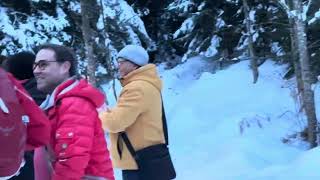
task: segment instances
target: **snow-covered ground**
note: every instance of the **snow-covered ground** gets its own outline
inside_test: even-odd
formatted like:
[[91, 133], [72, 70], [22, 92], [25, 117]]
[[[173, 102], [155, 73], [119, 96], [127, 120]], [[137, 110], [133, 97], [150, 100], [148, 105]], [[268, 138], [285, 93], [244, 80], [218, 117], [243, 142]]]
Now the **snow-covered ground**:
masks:
[[[163, 94], [169, 129], [170, 149], [177, 173], [177, 180], [274, 180], [295, 180], [316, 179], [320, 178], [319, 164], [320, 158], [320, 148], [306, 151], [307, 145], [297, 140], [289, 144], [283, 144], [283, 138], [300, 131], [305, 123], [303, 116], [299, 113], [292, 94], [293, 81], [286, 81], [281, 78], [285, 70], [285, 66], [276, 65], [273, 61], [267, 61], [259, 68], [260, 76], [257, 84], [252, 84], [252, 74], [250, 70], [248, 61], [243, 61], [224, 70], [218, 71], [214, 74], [210, 73], [211, 64], [199, 58], [193, 58], [171, 70], [165, 70], [161, 64], [158, 68], [159, 72], [164, 82], [164, 89]], [[116, 103], [109, 87], [105, 86], [111, 107]], [[116, 171], [117, 179], [121, 179], [120, 172]], [[317, 101], [320, 95], [316, 93]], [[119, 82], [116, 87], [119, 91]], [[317, 86], [316, 91], [320, 91]]]

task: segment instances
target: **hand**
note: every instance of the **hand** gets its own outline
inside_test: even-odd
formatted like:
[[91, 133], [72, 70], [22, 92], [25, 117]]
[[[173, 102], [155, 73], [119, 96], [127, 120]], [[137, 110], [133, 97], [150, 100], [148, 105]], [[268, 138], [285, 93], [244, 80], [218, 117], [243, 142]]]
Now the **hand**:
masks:
[[108, 108], [107, 104], [104, 103], [101, 107], [97, 108], [98, 113], [101, 113], [107, 111], [105, 112], [110, 112], [109, 107]]

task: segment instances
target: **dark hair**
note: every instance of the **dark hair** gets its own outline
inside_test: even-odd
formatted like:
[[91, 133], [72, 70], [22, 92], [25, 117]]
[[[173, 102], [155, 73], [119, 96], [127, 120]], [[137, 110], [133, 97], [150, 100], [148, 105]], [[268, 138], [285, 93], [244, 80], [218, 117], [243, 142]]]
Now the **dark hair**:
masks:
[[22, 51], [22, 52], [17, 53], [8, 57], [7, 61], [5, 63], [5, 69], [18, 79], [20, 80], [29, 79], [33, 77], [34, 77], [33, 72], [33, 64], [35, 59], [35, 55], [31, 52], [26, 51]]
[[7, 57], [3, 55], [0, 55], [0, 67], [2, 67], [7, 59]]
[[73, 76], [77, 74], [77, 61], [73, 50], [72, 49], [65, 46], [54, 44], [45, 44], [36, 48], [36, 52], [38, 52], [43, 49], [48, 49], [54, 51], [56, 60], [61, 63], [68, 61], [70, 62], [71, 66], [69, 72], [70, 76]]

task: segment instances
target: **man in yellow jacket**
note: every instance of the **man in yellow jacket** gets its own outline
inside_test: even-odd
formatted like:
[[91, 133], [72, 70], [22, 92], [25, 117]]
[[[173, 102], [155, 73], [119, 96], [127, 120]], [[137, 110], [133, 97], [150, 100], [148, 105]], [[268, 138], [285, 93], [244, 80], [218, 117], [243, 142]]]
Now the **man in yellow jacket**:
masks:
[[114, 166], [118, 168], [122, 169], [123, 180], [139, 180], [137, 164], [131, 155], [119, 134], [121, 132], [126, 132], [127, 135], [135, 151], [136, 151], [149, 146], [165, 142], [162, 123], [162, 102], [161, 95], [162, 83], [157, 73], [156, 66], [153, 64], [148, 64], [149, 58], [148, 54], [145, 49], [140, 46], [132, 45], [127, 45], [118, 53], [120, 80], [123, 87], [116, 106], [100, 114], [100, 118], [102, 122], [104, 129], [110, 133], [111, 147], [111, 154]]

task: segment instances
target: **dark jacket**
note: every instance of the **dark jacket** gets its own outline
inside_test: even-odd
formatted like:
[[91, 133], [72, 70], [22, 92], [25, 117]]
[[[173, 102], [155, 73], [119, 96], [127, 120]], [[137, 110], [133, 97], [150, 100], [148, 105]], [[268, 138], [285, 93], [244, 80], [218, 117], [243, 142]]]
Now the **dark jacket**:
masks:
[[40, 105], [46, 98], [46, 94], [38, 90], [37, 87], [36, 79], [35, 78], [31, 78], [31, 79], [26, 80], [22, 82], [22, 84], [24, 87], [28, 92], [37, 104]]

